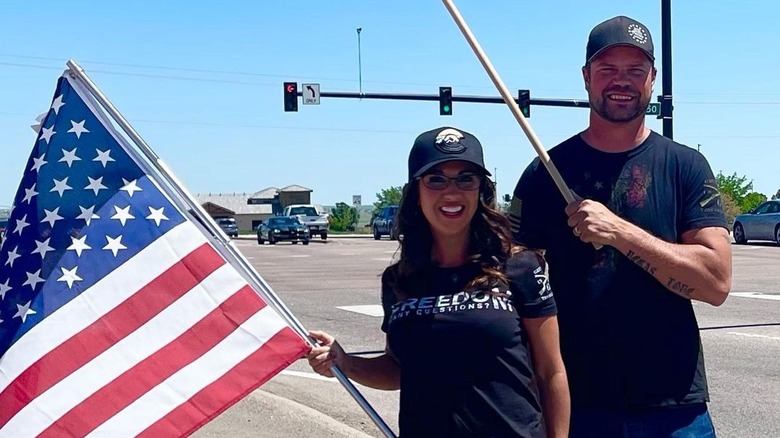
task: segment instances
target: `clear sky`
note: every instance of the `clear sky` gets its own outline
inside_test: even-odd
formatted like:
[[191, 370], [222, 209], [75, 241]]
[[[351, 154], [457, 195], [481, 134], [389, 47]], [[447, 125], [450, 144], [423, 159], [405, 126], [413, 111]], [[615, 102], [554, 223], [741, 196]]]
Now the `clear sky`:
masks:
[[[68, 59], [74, 58], [192, 193], [240, 193], [297, 184], [313, 189], [313, 202], [328, 205], [352, 201], [352, 195], [361, 195], [364, 206], [375, 201], [377, 191], [405, 183], [407, 153], [417, 133], [449, 124], [476, 134], [484, 144], [487, 167], [496, 172], [499, 194], [510, 193], [524, 168], [536, 154], [505, 105], [454, 103], [452, 117], [438, 116], [438, 103], [324, 98], [319, 106], [300, 106], [297, 113], [283, 113], [282, 81], [319, 83], [322, 91], [359, 91], [357, 28], [361, 28], [362, 91], [437, 94], [439, 86], [452, 86], [454, 95], [499, 96], [497, 91], [439, 0], [225, 1], [156, 2], [18, 1], [0, 0], [0, 78], [3, 104], [0, 108], [0, 206], [10, 206], [35, 139], [30, 123], [49, 107], [57, 80]], [[715, 171], [748, 176], [757, 191], [770, 197], [780, 188], [778, 168], [780, 133], [780, 87], [777, 21], [780, 3], [766, 1], [673, 1], [674, 139], [702, 151]], [[523, 1], [457, 0], [456, 4], [510, 90], [530, 89], [532, 98], [586, 99], [580, 72], [588, 33], [594, 25], [617, 14], [629, 15], [650, 27], [656, 46], [659, 72], [654, 95], [661, 93], [660, 59], [661, 55], [660, 1], [600, 0], [596, 3], [576, 0]], [[587, 109], [534, 107], [529, 122], [547, 149], [587, 126]], [[661, 121], [648, 117], [649, 127], [661, 133]]]

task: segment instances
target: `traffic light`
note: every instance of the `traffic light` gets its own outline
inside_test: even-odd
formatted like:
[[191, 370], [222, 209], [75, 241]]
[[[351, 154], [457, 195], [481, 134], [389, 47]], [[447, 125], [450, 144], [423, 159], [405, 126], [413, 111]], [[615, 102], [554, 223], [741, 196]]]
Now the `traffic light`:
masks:
[[452, 87], [439, 87], [439, 95], [440, 111], [440, 115], [445, 116], [452, 116]]
[[530, 117], [530, 90], [526, 90], [520, 89], [518, 95], [518, 105], [521, 111], [526, 118]]
[[284, 112], [297, 112], [298, 110], [297, 82], [284, 82]]

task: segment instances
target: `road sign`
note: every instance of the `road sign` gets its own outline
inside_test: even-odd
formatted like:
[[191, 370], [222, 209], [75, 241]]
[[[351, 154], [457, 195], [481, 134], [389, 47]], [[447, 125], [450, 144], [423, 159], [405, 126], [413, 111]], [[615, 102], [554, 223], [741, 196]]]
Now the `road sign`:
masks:
[[320, 105], [320, 84], [302, 84], [303, 105]]
[[360, 207], [361, 205], [361, 195], [353, 195], [353, 206], [356, 207]]
[[646, 115], [651, 115], [660, 116], [660, 110], [661, 104], [659, 103], [650, 103], [647, 108], [646, 111]]

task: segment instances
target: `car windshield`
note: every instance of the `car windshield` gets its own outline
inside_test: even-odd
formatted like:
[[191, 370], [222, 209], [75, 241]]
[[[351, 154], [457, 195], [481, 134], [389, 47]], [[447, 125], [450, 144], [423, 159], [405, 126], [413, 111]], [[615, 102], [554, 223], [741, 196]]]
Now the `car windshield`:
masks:
[[318, 214], [315, 208], [313, 207], [294, 207], [290, 209], [290, 215], [295, 215], [314, 216], [318, 216]]
[[218, 222], [219, 225], [232, 225], [236, 223], [235, 220], [236, 219], [228, 218], [222, 218], [224, 219], [219, 219]]
[[283, 226], [295, 225], [300, 223], [297, 218], [287, 217], [278, 217], [276, 218], [271, 218], [268, 222], [269, 226], [280, 226], [285, 225]]

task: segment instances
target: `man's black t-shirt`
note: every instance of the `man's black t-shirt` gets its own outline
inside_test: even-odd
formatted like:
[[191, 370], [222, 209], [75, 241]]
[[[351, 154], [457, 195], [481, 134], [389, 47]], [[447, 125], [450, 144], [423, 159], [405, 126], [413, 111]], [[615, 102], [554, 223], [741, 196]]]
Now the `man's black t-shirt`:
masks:
[[[669, 291], [647, 271], [612, 247], [606, 246], [598, 250], [575, 237], [566, 222], [565, 201], [537, 158], [525, 171], [516, 187], [510, 216], [516, 241], [533, 248], [544, 248], [550, 268], [550, 279], [558, 307], [562, 352], [567, 369], [573, 406], [596, 407], [628, 410], [708, 401], [708, 392], [698, 327], [691, 302]], [[652, 132], [645, 142], [626, 153], [605, 153], [590, 147], [577, 135], [550, 150], [549, 154], [567, 184], [580, 197], [601, 202], [616, 214], [667, 242], [679, 242], [684, 232], [697, 228], [726, 225], [720, 197], [711, 169], [701, 153]]]
[[521, 252], [508, 259], [505, 272], [510, 285], [500, 283], [489, 286], [490, 290], [464, 291], [464, 287], [481, 272], [478, 265], [470, 264], [455, 268], [426, 267], [415, 278], [415, 291], [405, 291], [407, 297], [399, 301], [393, 289], [393, 267], [387, 269], [382, 278], [382, 301], [385, 313], [382, 328], [387, 334], [390, 349], [398, 361], [401, 371], [399, 426], [402, 437], [514, 436], [519, 437], [543, 437], [544, 429], [532, 368], [527, 336], [520, 319], [555, 315], [556, 309], [545, 270], [535, 252]]

